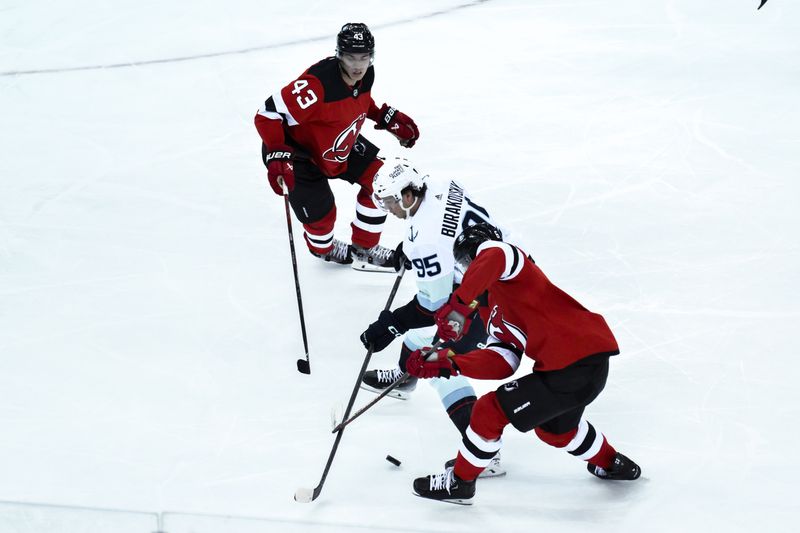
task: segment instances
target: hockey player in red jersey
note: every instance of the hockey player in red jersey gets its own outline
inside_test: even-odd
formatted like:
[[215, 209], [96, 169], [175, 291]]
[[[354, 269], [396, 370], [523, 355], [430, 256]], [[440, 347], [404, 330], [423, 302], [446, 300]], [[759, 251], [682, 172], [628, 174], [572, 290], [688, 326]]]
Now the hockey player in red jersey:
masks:
[[[374, 73], [373, 64], [375, 40], [364, 23], [348, 23], [343, 26], [337, 37], [336, 55], [322, 60], [309, 68], [299, 77], [268, 98], [255, 116], [255, 126], [262, 140], [262, 158], [267, 168], [269, 184], [277, 195], [282, 195], [286, 186], [293, 211], [304, 227], [306, 242], [311, 253], [328, 261], [351, 265], [355, 268], [393, 272], [391, 262], [393, 251], [378, 244], [386, 214], [375, 207], [372, 197], [372, 179], [382, 162], [376, 157], [380, 149], [359, 134], [366, 119], [374, 120], [376, 129], [385, 129], [394, 135], [404, 147], [412, 147], [419, 137], [418, 128], [412, 119], [386, 104], [378, 108], [371, 95]], [[356, 217], [352, 223], [352, 246], [333, 237], [336, 207], [328, 179], [341, 179], [361, 187], [357, 196]]]
[[591, 312], [551, 282], [528, 255], [516, 246], [503, 242], [501, 233], [490, 224], [480, 223], [466, 229], [454, 242], [454, 259], [466, 270], [461, 284], [436, 314], [438, 336], [446, 340], [456, 339], [469, 327], [470, 303], [487, 290], [489, 305], [483, 311], [489, 337], [485, 348], [458, 355], [445, 348], [427, 356], [418, 349], [407, 359], [406, 368], [410, 374], [421, 378], [444, 377], [459, 375], [480, 379], [504, 379], [515, 373], [524, 354], [535, 361], [532, 372], [477, 399], [454, 466], [441, 473], [416, 479], [412, 487], [417, 496], [454, 503], [470, 504], [475, 493], [475, 480], [500, 449], [503, 430], [509, 423], [521, 432], [534, 431], [541, 440], [586, 461], [590, 472], [601, 479], [634, 480], [640, 476], [640, 468], [630, 459], [616, 451], [602, 434], [583, 418], [584, 408], [598, 396], [606, 384], [610, 357], [619, 353], [617, 342], [602, 316]]

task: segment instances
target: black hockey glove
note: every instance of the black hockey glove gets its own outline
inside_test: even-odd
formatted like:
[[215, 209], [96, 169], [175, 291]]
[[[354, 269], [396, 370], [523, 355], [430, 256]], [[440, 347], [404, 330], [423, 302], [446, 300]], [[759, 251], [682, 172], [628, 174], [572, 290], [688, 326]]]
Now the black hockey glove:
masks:
[[380, 313], [378, 320], [374, 322], [361, 334], [360, 338], [365, 348], [369, 349], [371, 344], [373, 347], [373, 352], [379, 352], [386, 348], [395, 338], [399, 337], [407, 331], [397, 320], [391, 311], [385, 310]]
[[412, 267], [411, 261], [408, 258], [403, 251], [403, 242], [401, 241], [396, 248], [392, 260], [393, 266], [396, 272], [399, 272], [402, 266], [405, 265], [405, 270], [410, 270]]

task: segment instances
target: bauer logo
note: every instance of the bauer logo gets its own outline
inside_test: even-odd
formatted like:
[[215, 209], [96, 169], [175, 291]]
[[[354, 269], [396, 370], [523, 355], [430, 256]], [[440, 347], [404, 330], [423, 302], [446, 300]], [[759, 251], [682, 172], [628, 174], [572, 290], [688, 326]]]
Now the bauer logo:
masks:
[[515, 380], [504, 385], [504, 390], [509, 392], [514, 390], [518, 388], [518, 382]]
[[515, 414], [524, 409], [530, 406], [530, 401], [529, 401], [527, 402], [526, 402], [520, 406], [514, 409], [513, 413]]

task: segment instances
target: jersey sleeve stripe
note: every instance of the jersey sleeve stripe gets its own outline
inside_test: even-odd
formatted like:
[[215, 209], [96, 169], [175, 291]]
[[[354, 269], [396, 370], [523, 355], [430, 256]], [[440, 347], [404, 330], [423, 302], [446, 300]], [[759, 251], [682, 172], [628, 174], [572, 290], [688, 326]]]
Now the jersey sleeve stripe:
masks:
[[[507, 344], [498, 341], [487, 345], [487, 349], [494, 351], [503, 357], [503, 358], [513, 370], [515, 372], [518, 368], [520, 364], [520, 355], [517, 350]], [[492, 336], [489, 340], [496, 340]]]
[[273, 100], [276, 111], [285, 118], [289, 126], [295, 126], [299, 124], [295, 118], [293, 117], [285, 103], [280, 92], [279, 92], [270, 97]]
[[520, 255], [516, 247], [511, 246], [511, 250], [513, 254], [513, 263], [511, 267], [509, 275], [515, 277], [518, 273], [517, 268], [520, 262]]
[[505, 263], [504, 270], [500, 278], [501, 281], [508, 281], [514, 279], [523, 269], [524, 263], [518, 249], [514, 246], [504, 242], [492, 241], [487, 241], [479, 245], [477, 252], [479, 254], [484, 250], [491, 248], [498, 248], [503, 251], [505, 258]]
[[283, 122], [285, 117], [276, 111], [273, 99], [274, 98], [270, 97], [264, 102], [264, 104], [257, 112], [257, 114], [265, 117], [272, 120], [277, 120]]

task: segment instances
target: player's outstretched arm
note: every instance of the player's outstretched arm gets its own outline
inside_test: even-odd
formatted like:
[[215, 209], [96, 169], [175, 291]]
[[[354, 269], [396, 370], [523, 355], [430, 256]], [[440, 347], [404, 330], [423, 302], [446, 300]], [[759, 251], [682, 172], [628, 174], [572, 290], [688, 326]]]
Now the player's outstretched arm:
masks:
[[372, 106], [367, 116], [376, 122], [375, 129], [384, 129], [396, 137], [402, 146], [409, 148], [413, 147], [420, 135], [418, 127], [410, 117], [394, 108], [384, 103], [382, 107]]

